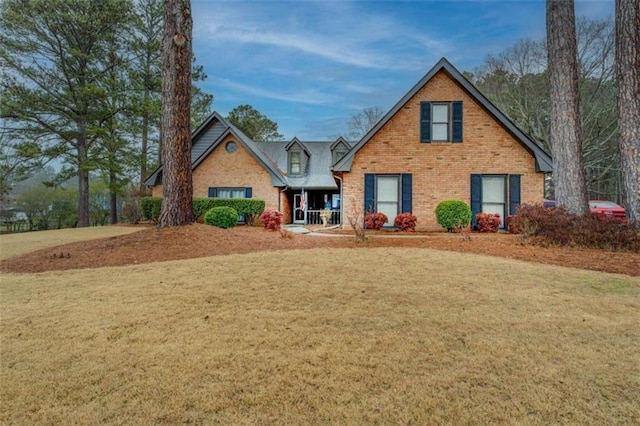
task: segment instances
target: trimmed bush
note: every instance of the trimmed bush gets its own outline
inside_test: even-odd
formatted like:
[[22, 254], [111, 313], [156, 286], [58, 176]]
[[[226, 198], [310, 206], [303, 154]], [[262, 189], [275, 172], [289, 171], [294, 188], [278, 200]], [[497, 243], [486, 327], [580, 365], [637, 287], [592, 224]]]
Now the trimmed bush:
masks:
[[554, 208], [547, 208], [539, 204], [529, 205], [525, 204], [520, 206], [511, 223], [515, 229], [519, 230], [522, 236], [535, 244], [544, 245], [576, 246], [590, 248], [596, 248], [615, 251], [623, 251], [640, 252], [640, 228], [633, 225], [620, 223], [617, 219], [598, 216], [590, 214], [582, 216], [577, 216], [570, 214], [562, 207]]
[[214, 198], [193, 198], [193, 208], [194, 218], [197, 220], [202, 217], [203, 218], [206, 213], [214, 207], [217, 207], [214, 203]]
[[401, 231], [408, 232], [415, 232], [415, 229], [417, 220], [416, 216], [409, 213], [402, 213], [398, 214], [394, 220], [394, 227]]
[[[224, 206], [233, 208], [238, 214], [243, 216], [246, 223], [252, 225], [257, 217], [264, 211], [265, 205], [264, 200], [251, 198], [252, 199], [238, 198], [193, 198], [193, 208], [194, 218], [197, 220], [214, 207], [220, 207]], [[144, 197], [141, 201], [142, 216], [146, 220], [157, 220], [160, 214], [162, 202], [162, 197]]]
[[152, 221], [156, 221], [159, 217], [161, 211], [162, 201], [162, 197], [145, 197], [141, 199], [141, 204], [142, 216], [144, 220]]
[[260, 219], [264, 228], [270, 230], [274, 231], [280, 229], [282, 221], [283, 215], [281, 212], [274, 210], [267, 210], [260, 215]]
[[221, 206], [223, 207], [215, 207], [206, 212], [204, 216], [204, 223], [221, 228], [231, 228], [236, 226], [238, 222], [238, 214], [233, 208], [229, 207]]
[[500, 214], [484, 213], [477, 213], [476, 216], [476, 220], [477, 230], [480, 232], [490, 232], [494, 233], [498, 231], [501, 223]]
[[437, 222], [439, 224], [449, 232], [459, 230], [466, 227], [470, 224], [472, 212], [469, 206], [465, 202], [458, 200], [446, 200], [438, 204], [435, 211]]
[[264, 200], [252, 198], [212, 198], [212, 207], [220, 207], [224, 206], [233, 208], [238, 214], [244, 217], [244, 221], [249, 225], [253, 225], [256, 218], [265, 210], [265, 204]]
[[380, 230], [388, 220], [388, 217], [383, 213], [377, 212], [379, 213], [370, 213], [365, 216], [364, 221], [366, 229]]

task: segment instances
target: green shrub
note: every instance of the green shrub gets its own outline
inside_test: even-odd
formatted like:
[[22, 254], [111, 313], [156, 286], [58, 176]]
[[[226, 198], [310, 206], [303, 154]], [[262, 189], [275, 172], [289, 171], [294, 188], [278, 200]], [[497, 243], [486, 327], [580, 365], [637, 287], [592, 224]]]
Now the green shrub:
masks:
[[159, 217], [161, 211], [162, 201], [162, 197], [145, 197], [141, 199], [141, 204], [142, 216], [144, 220], [152, 221], [150, 220], [156, 221]]
[[[193, 198], [193, 208], [194, 218], [197, 219], [214, 207], [230, 207], [234, 209], [238, 215], [242, 216], [247, 224], [252, 225], [257, 217], [265, 210], [265, 201], [260, 199], [230, 198]], [[142, 215], [144, 220], [157, 220], [160, 214], [162, 202], [162, 197], [144, 197], [141, 201], [141, 205]]]
[[264, 200], [252, 198], [213, 198], [212, 205], [214, 207], [220, 207], [224, 206], [233, 208], [239, 215], [243, 216], [245, 222], [252, 226], [256, 219], [265, 209], [265, 204]]
[[214, 207], [205, 213], [204, 218], [204, 223], [214, 226], [222, 228], [227, 228], [236, 227], [238, 220], [238, 214], [235, 209], [230, 207], [222, 206], [220, 207]]
[[466, 228], [470, 222], [472, 213], [470, 207], [465, 202], [458, 200], [447, 200], [438, 204], [435, 211], [437, 222], [449, 232], [463, 228]]
[[211, 209], [216, 206], [213, 198], [193, 198], [193, 208], [194, 218], [197, 219], [201, 217], [204, 217], [205, 213]]

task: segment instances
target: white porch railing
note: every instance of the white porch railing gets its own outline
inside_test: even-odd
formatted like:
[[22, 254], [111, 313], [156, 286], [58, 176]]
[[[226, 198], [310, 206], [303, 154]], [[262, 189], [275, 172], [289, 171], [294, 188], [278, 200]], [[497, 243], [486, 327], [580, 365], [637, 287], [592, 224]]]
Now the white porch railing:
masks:
[[[306, 224], [311, 225], [316, 225], [323, 224], [321, 217], [322, 210], [306, 210]], [[341, 224], [340, 219], [340, 210], [331, 210], [331, 215], [328, 224], [333, 225]]]

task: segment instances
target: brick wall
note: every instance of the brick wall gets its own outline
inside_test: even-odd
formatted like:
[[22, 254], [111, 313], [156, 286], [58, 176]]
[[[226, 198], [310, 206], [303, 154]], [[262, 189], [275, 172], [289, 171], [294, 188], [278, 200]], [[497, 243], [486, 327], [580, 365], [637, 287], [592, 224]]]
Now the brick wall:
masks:
[[[271, 176], [243, 145], [230, 135], [209, 154], [197, 167], [193, 172], [193, 183], [194, 197], [208, 197], [208, 187], [251, 187], [253, 198], [263, 199], [267, 210], [278, 210], [280, 193], [279, 189], [271, 184]], [[226, 144], [232, 141], [236, 143], [237, 149], [234, 153], [228, 153], [225, 149]], [[152, 190], [153, 196], [162, 196], [162, 185], [157, 185]]]
[[[364, 173], [413, 173], [413, 214], [417, 216], [419, 229], [441, 229], [436, 221], [434, 211], [439, 202], [448, 199], [460, 199], [470, 204], [470, 174], [521, 174], [521, 199], [523, 203], [542, 201], [544, 174], [535, 172], [535, 161], [533, 156], [459, 86], [445, 72], [440, 71], [381, 128], [355, 156], [350, 173], [344, 173], [344, 211], [347, 216], [353, 207], [363, 209]], [[420, 101], [452, 101], [463, 100], [463, 143], [420, 143]]]

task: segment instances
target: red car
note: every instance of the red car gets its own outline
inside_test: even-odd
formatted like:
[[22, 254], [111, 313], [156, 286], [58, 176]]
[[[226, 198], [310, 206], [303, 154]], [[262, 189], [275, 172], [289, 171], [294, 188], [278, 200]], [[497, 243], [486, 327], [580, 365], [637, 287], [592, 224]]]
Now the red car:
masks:
[[627, 223], [625, 208], [615, 203], [610, 201], [596, 200], [589, 200], [589, 205], [591, 213], [608, 217], [618, 219], [622, 223]]
[[[610, 201], [598, 200], [589, 200], [590, 213], [604, 217], [608, 217], [613, 218], [618, 220], [622, 223], [627, 223], [625, 208], [615, 203]], [[554, 200], [545, 200], [543, 204], [544, 207], [555, 208], [556, 204]]]

